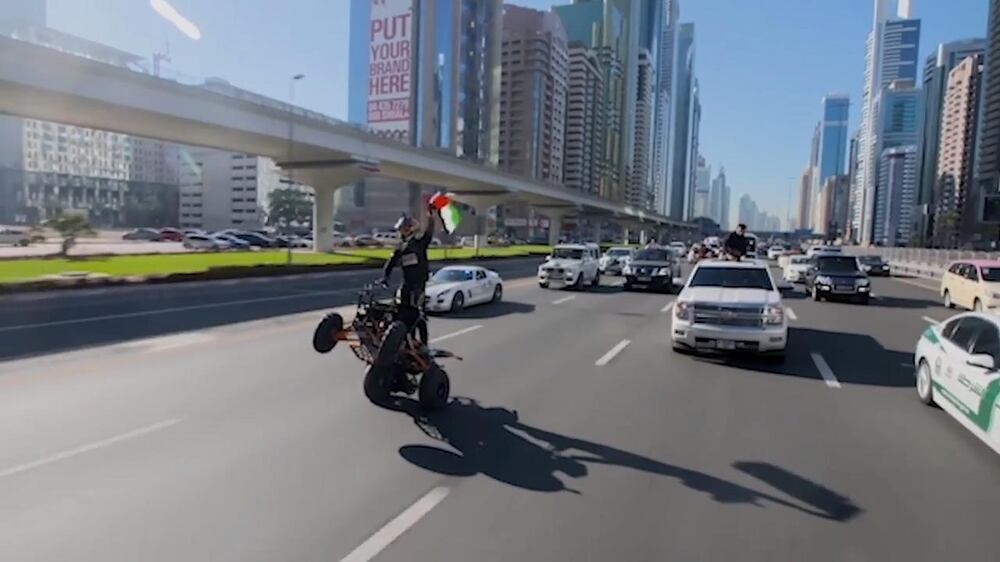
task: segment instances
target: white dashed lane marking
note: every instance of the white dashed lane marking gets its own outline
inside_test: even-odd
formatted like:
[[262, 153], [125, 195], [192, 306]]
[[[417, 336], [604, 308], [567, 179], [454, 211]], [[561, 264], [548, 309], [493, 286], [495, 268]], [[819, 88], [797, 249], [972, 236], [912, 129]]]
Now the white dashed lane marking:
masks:
[[479, 329], [483, 328], [483, 325], [475, 325], [470, 327], [469, 327], [434, 338], [431, 339], [429, 343], [436, 343], [462, 335], [475, 331]]
[[375, 533], [341, 560], [341, 562], [367, 562], [373, 559], [420, 520], [449, 495], [451, 489], [443, 485], [434, 488], [411, 505]]
[[793, 309], [789, 307], [786, 308], [789, 319], [793, 321], [797, 321], [798, 320], [798, 316], [797, 315]]
[[626, 339], [621, 341], [595, 362], [595, 366], [605, 366], [632, 342]]
[[815, 352], [811, 354], [812, 359], [828, 387], [833, 388], [842, 388], [834, 373], [825, 360], [820, 354]]
[[558, 305], [575, 299], [576, 298], [575, 294], [570, 296], [564, 297], [556, 300], [551, 303], [554, 305]]

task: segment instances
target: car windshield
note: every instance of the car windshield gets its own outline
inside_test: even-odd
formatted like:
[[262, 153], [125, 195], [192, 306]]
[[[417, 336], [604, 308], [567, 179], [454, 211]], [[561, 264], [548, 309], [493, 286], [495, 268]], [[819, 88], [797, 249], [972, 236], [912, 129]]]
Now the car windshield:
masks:
[[803, 256], [795, 256], [790, 259], [790, 263], [793, 265], [804, 265], [810, 263], [810, 258]]
[[980, 268], [983, 280], [987, 282], [1000, 282], [1000, 267], [982, 267]]
[[434, 274], [431, 279], [431, 283], [447, 283], [468, 280], [472, 280], [474, 276], [473, 272], [471, 270], [449, 269], [442, 269]]
[[825, 256], [817, 259], [817, 268], [820, 273], [854, 273], [858, 271], [858, 264], [856, 258], [847, 256]]
[[557, 248], [552, 252], [552, 257], [556, 259], [582, 259], [584, 251], [582, 249], [564, 248]]
[[773, 286], [767, 271], [760, 268], [710, 267], [701, 267], [696, 270], [690, 282], [690, 287], [716, 287], [772, 290]]
[[631, 254], [631, 250], [625, 249], [612, 249], [608, 251], [608, 256], [619, 257], [627, 256]]
[[633, 257], [634, 261], [669, 261], [672, 259], [673, 255], [671, 251], [663, 249], [649, 249], [640, 251]]
[[884, 262], [880, 256], [862, 256], [858, 258], [861, 263], [867, 265], [880, 265]]

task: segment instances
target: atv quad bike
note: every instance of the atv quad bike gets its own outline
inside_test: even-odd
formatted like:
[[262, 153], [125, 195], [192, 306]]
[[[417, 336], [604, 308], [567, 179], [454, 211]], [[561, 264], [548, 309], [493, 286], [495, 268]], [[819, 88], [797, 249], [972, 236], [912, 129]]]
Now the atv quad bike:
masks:
[[363, 384], [365, 395], [376, 405], [385, 404], [394, 392], [417, 396], [422, 407], [429, 410], [440, 409], [447, 405], [450, 393], [450, 381], [448, 375], [435, 359], [444, 358], [462, 358], [443, 350], [431, 350], [426, 347], [427, 325], [425, 315], [421, 314], [413, 331], [409, 333], [404, 322], [396, 320], [399, 302], [395, 299], [376, 299], [376, 285], [366, 285], [358, 295], [356, 316], [347, 327], [341, 314], [330, 313], [318, 324], [313, 337], [313, 348], [320, 353], [328, 353], [341, 341], [347, 342], [356, 357], [368, 365]]

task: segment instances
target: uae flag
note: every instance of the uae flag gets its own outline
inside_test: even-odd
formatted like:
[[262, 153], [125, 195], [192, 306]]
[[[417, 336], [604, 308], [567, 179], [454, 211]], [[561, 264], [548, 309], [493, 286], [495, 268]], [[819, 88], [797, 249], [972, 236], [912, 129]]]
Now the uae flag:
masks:
[[439, 211], [443, 224], [444, 228], [448, 234], [453, 234], [458, 227], [461, 221], [461, 213], [455, 201], [444, 193], [438, 192], [433, 195], [429, 201], [430, 205]]

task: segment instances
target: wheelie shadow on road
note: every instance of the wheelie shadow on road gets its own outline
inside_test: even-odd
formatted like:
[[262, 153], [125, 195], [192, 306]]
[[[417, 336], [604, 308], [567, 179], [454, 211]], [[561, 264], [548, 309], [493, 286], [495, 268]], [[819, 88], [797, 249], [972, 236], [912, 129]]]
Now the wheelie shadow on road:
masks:
[[484, 319], [495, 318], [515, 314], [528, 314], [535, 311], [536, 306], [532, 304], [512, 301], [501, 301], [501, 302], [472, 307], [455, 313], [435, 314], [432, 316], [443, 316], [452, 318], [473, 319]]
[[886, 349], [875, 339], [869, 335], [800, 328], [790, 328], [785, 361], [781, 363], [769, 359], [743, 355], [723, 356], [704, 356], [704, 360], [715, 361], [738, 369], [770, 374], [823, 380], [812, 354], [818, 353], [831, 369], [840, 383], [892, 387], [908, 387], [914, 385], [912, 354]]
[[[852, 501], [802, 477], [764, 463], [755, 464], [772, 467], [770, 471], [758, 470], [750, 473], [799, 501], [795, 502], [762, 492], [695, 470], [669, 464], [613, 447], [548, 431], [522, 423], [517, 412], [501, 407], [485, 408], [472, 399], [456, 399], [442, 412], [423, 414], [413, 400], [397, 400], [396, 409], [407, 413], [426, 434], [452, 448], [419, 444], [402, 446], [398, 452], [404, 459], [424, 469], [454, 477], [466, 477], [481, 474], [512, 486], [532, 491], [581, 493], [565, 485], [564, 480], [587, 477], [591, 464], [626, 468], [672, 478], [692, 490], [706, 494], [716, 502], [727, 504], [776, 505], [824, 519], [846, 521], [862, 512]], [[747, 463], [737, 463], [740, 470]]]

